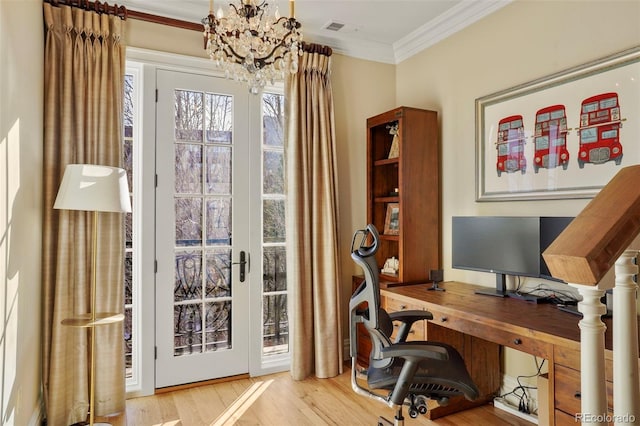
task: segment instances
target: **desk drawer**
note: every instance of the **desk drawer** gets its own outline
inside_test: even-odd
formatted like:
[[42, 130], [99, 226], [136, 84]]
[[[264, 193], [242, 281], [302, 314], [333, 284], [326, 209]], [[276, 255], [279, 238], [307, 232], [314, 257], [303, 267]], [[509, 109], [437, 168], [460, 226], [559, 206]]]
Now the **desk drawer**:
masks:
[[[571, 415], [581, 412], [581, 388], [580, 371], [565, 367], [556, 363], [554, 377], [555, 388], [554, 393], [555, 407]], [[612, 409], [613, 386], [612, 382], [606, 381], [608, 409]]]
[[554, 393], [555, 407], [560, 410], [573, 416], [581, 411], [581, 397], [580, 376], [580, 372], [560, 365], [556, 364], [555, 368], [554, 377], [555, 388]]
[[552, 345], [541, 341], [504, 330], [502, 330], [492, 327], [487, 327], [466, 319], [460, 316], [441, 313], [441, 312], [432, 311], [434, 318], [431, 322], [436, 325], [460, 331], [466, 334], [470, 334], [495, 343], [544, 358], [548, 358], [552, 350]]

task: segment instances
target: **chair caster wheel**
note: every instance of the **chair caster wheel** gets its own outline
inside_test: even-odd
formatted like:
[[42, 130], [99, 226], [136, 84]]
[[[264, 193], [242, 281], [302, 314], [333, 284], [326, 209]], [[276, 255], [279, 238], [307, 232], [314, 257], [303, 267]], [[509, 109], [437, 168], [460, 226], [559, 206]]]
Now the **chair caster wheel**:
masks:
[[438, 399], [438, 404], [441, 406], [447, 406], [449, 403], [449, 398], [447, 397], [442, 397]]
[[423, 396], [418, 396], [416, 399], [415, 404], [417, 409], [419, 413], [423, 415], [427, 413], [428, 409], [427, 403], [427, 399]]

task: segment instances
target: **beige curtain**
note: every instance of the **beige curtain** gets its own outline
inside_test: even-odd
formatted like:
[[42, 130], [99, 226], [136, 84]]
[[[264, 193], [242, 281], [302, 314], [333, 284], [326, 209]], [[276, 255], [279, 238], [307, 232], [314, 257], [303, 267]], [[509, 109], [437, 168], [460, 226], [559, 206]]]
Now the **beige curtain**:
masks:
[[291, 289], [290, 309], [292, 310], [291, 339], [292, 358], [291, 373], [294, 379], [300, 380], [312, 374], [321, 378], [332, 377], [342, 373], [342, 347], [338, 229], [337, 180], [333, 99], [330, 76], [330, 55], [314, 52], [305, 51], [300, 59], [299, 72], [288, 77], [285, 90], [287, 197], [287, 281]]
[[[122, 162], [121, 134], [122, 128], [125, 48], [121, 45], [124, 27], [120, 18], [61, 5], [57, 7], [44, 3], [45, 42], [44, 159], [43, 277], [43, 382], [47, 421], [48, 426], [65, 426], [86, 420], [89, 404], [90, 338], [89, 330], [60, 325], [63, 319], [90, 312], [90, 298], [92, 215], [87, 212], [56, 210], [52, 208], [65, 167], [69, 163], [99, 164], [117, 166]], [[121, 214], [99, 213], [97, 279], [97, 312], [123, 312], [123, 267], [124, 253], [123, 218]], [[123, 327], [121, 323], [96, 327], [96, 416], [124, 411], [125, 398]]]

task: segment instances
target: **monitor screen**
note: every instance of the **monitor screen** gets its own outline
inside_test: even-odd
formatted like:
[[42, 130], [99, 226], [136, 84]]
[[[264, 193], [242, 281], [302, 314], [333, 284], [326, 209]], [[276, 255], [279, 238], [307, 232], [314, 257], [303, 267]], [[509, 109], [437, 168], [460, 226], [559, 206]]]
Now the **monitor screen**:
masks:
[[531, 276], [538, 277], [540, 272], [540, 254], [539, 227], [540, 222], [538, 217], [506, 217], [484, 216], [471, 216], [467, 217], [452, 217], [452, 267], [457, 268], [513, 275]]
[[559, 280], [560, 279], [553, 278], [542, 256], [542, 254], [548, 247], [569, 224], [574, 218], [572, 217], [540, 217], [540, 277], [547, 279]]
[[573, 217], [461, 216], [452, 218], [452, 268], [465, 269], [502, 274], [521, 276], [539, 277], [547, 279], [553, 279], [542, 257], [542, 253], [571, 221]]

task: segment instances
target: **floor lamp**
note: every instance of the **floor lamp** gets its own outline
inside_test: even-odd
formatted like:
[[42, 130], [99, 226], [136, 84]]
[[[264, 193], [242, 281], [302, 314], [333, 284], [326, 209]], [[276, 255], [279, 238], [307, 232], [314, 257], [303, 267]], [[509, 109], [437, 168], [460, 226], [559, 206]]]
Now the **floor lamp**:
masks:
[[114, 212], [118, 213], [131, 212], [131, 208], [126, 171], [120, 168], [99, 165], [83, 164], [69, 164], [66, 168], [54, 205], [54, 209], [89, 211], [93, 212], [92, 226], [91, 273], [91, 312], [64, 319], [62, 324], [67, 326], [89, 328], [91, 335], [90, 374], [89, 424], [94, 426], [95, 382], [95, 354], [96, 338], [95, 327], [121, 321], [125, 318], [122, 313], [96, 312], [96, 280], [98, 212]]

